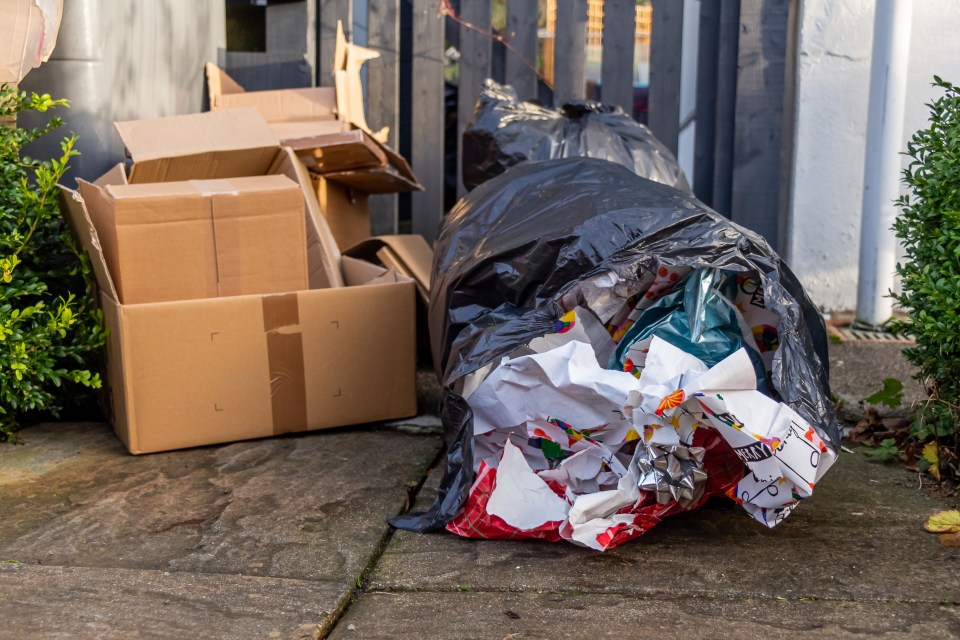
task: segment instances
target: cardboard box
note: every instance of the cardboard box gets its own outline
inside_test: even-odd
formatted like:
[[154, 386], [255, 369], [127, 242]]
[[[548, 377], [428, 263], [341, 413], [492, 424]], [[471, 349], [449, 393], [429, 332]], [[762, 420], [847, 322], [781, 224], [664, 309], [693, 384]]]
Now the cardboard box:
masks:
[[251, 107], [149, 120], [118, 122], [115, 126], [133, 161], [128, 175], [122, 166], [116, 167], [94, 183], [98, 186], [123, 183], [134, 184], [196, 180], [216, 180], [265, 175], [284, 175], [300, 185], [307, 211], [306, 222], [308, 276], [310, 289], [343, 286], [339, 265], [340, 254], [339, 249], [320, 211], [309, 173], [290, 148], [281, 148], [278, 140], [257, 111]]
[[101, 185], [80, 182], [80, 191], [101, 239], [104, 256], [114, 280], [120, 302], [129, 304], [235, 295], [297, 291], [308, 288], [305, 207], [301, 187], [284, 175], [130, 185], [107, 177]]
[[[210, 131], [222, 126], [221, 118], [243, 118], [228, 111], [117, 125], [127, 141], [131, 135], [139, 142], [128, 146], [136, 162], [128, 176], [190, 176], [197, 179], [231, 179], [241, 170], [253, 175], [283, 174], [299, 183], [305, 200], [310, 289], [296, 292], [136, 304], [121, 303], [100, 236], [81, 193], [64, 189], [66, 214], [93, 265], [109, 335], [107, 349], [107, 382], [113, 427], [131, 453], [145, 453], [410, 416], [416, 414], [414, 320], [415, 282], [353, 257], [341, 257], [321, 213], [309, 176], [292, 151], [274, 146], [270, 157], [263, 119], [250, 109], [249, 129], [236, 128], [225, 141], [208, 135], [205, 146], [173, 142], [156, 130], [198, 127]], [[334, 258], [338, 284], [319, 267]], [[143, 144], [143, 128], [162, 149]], [[118, 167], [104, 181], [116, 180], [121, 171]]]
[[351, 82], [343, 81], [336, 90], [325, 87], [248, 92], [225, 72], [212, 63], [207, 63], [206, 70], [211, 111], [247, 106], [257, 110], [283, 145], [293, 148], [312, 172], [324, 175], [328, 180], [341, 183], [369, 194], [399, 193], [422, 189], [407, 161], [371, 133], [363, 119], [363, 102], [342, 97], [357, 88]]

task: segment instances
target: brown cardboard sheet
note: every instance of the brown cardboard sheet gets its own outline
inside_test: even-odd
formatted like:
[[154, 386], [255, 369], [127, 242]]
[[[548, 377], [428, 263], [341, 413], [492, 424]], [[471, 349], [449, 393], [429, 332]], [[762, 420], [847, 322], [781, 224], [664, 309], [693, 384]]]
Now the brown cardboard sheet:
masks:
[[423, 189], [406, 160], [387, 146], [379, 142], [367, 132], [358, 129], [334, 135], [303, 137], [287, 141], [287, 145], [294, 149], [311, 172], [323, 175], [327, 179], [347, 185], [371, 194], [398, 193]]
[[416, 282], [421, 297], [425, 302], [429, 302], [430, 283], [433, 257], [433, 250], [422, 236], [411, 234], [380, 236], [367, 239], [345, 250], [344, 255], [374, 262], [378, 260], [385, 266], [411, 278]]
[[326, 220], [338, 246], [349, 247], [362, 241], [370, 236], [369, 196], [366, 192], [355, 190], [338, 183], [329, 182], [321, 176], [312, 174], [313, 185], [320, 205], [320, 209]]
[[115, 126], [134, 164], [128, 178], [130, 183], [165, 182], [195, 179], [220, 179], [265, 174], [277, 154], [279, 142], [257, 111], [251, 108], [242, 108], [148, 120], [117, 122]]

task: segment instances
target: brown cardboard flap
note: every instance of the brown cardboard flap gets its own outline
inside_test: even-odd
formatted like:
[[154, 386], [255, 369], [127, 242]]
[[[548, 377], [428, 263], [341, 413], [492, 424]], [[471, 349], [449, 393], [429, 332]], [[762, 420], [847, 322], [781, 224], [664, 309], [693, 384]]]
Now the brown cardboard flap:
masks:
[[381, 143], [368, 133], [358, 129], [337, 134], [288, 140], [287, 144], [296, 151], [311, 172], [320, 174], [329, 179], [372, 194], [395, 193], [423, 189], [406, 160], [386, 145]]
[[263, 148], [276, 149], [280, 144], [260, 114], [252, 108], [243, 108], [162, 118], [117, 122], [115, 127], [134, 162], [166, 158], [173, 158], [217, 151], [246, 151]]
[[129, 178], [130, 183], [239, 177], [265, 173], [275, 156], [280, 143], [259, 113], [251, 107], [155, 119], [118, 122], [115, 126], [134, 163]]
[[98, 187], [104, 187], [112, 185], [123, 185], [128, 184], [126, 170], [123, 163], [118, 163], [92, 183]]
[[388, 156], [385, 148], [368, 134], [361, 130], [353, 130], [329, 135], [288, 140], [286, 144], [295, 150], [313, 172], [323, 174], [331, 172], [382, 167], [388, 165]]
[[220, 96], [216, 109], [225, 109], [247, 107], [255, 108], [268, 123], [296, 122], [303, 120], [319, 120], [336, 121], [334, 88], [324, 87], [290, 89], [237, 93]]
[[212, 109], [218, 108], [215, 105], [221, 96], [242, 93], [246, 90], [233, 78], [222, 69], [213, 63], [207, 62], [205, 67], [208, 89], [208, 93]]
[[289, 122], [277, 122], [269, 123], [271, 130], [281, 142], [282, 145], [290, 145], [300, 140], [341, 133], [345, 126], [338, 120], [328, 120]]
[[379, 260], [387, 267], [397, 270], [401, 274], [411, 277], [416, 283], [421, 296], [425, 301], [429, 301], [430, 281], [433, 258], [433, 251], [424, 238], [418, 235], [394, 235], [390, 236], [380, 236], [368, 239], [346, 250], [344, 255], [373, 262]]
[[108, 296], [115, 301], [119, 298], [108, 268], [96, 229], [86, 209], [84, 202], [79, 193], [60, 185], [60, 194], [62, 206], [62, 210], [66, 212], [66, 218], [81, 246], [88, 256], [99, 288]]
[[336, 97], [338, 117], [341, 121], [359, 129], [366, 131], [381, 142], [386, 141], [390, 129], [385, 127], [376, 132], [371, 131], [365, 119], [362, 82], [360, 75], [361, 68], [366, 61], [380, 57], [379, 51], [347, 43], [342, 26], [342, 22], [338, 21], [334, 57], [334, 82], [336, 89]]
[[372, 195], [380, 194], [403, 193], [418, 190], [422, 190], [422, 186], [416, 181], [412, 181], [398, 172], [391, 166], [372, 169], [347, 171], [324, 174], [326, 179], [360, 190]]
[[310, 173], [322, 213], [338, 246], [349, 247], [370, 237], [369, 195], [338, 183], [329, 182], [321, 176]]
[[277, 156], [271, 172], [283, 174], [297, 182], [303, 192], [308, 215], [307, 222], [307, 243], [309, 286], [313, 289], [345, 286], [340, 268], [340, 250], [327, 222], [321, 211], [320, 205], [314, 190], [310, 174], [291, 149], [285, 147]]

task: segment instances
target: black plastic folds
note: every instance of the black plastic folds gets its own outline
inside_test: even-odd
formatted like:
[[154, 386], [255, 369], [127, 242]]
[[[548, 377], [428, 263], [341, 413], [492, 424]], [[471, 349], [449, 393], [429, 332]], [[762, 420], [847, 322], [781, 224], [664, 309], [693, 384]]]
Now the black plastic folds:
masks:
[[463, 182], [468, 191], [522, 162], [575, 157], [600, 158], [621, 164], [640, 176], [690, 192], [686, 178], [673, 155], [645, 126], [636, 122], [619, 108], [595, 102], [580, 101], [566, 104], [559, 110], [548, 108], [533, 102], [520, 102], [512, 87], [487, 80], [463, 137]]
[[770, 379], [774, 397], [786, 403], [814, 426], [824, 439], [839, 449], [841, 434], [829, 396], [826, 329], [822, 317], [785, 264], [761, 237], [727, 220], [684, 192], [640, 177], [615, 163], [589, 158], [574, 158], [522, 165], [474, 190], [446, 217], [436, 242], [430, 308], [430, 323], [433, 357], [446, 389], [441, 413], [448, 444], [447, 466], [435, 504], [425, 512], [393, 518], [393, 526], [423, 532], [443, 527], [458, 513], [473, 480], [472, 414], [466, 401], [453, 391], [459, 379], [551, 331], [562, 312], [558, 301], [585, 280], [611, 270], [623, 278], [638, 278], [661, 266], [711, 268], [751, 275], [761, 283], [765, 306], [780, 318], [780, 336]]

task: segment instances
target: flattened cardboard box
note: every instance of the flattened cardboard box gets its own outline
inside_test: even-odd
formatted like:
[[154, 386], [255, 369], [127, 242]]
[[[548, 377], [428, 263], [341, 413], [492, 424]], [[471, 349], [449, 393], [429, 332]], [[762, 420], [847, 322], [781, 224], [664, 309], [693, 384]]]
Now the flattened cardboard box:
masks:
[[[306, 172], [291, 152], [273, 151], [280, 162], [261, 163], [263, 174], [276, 164], [277, 172], [299, 181], [306, 200], [306, 226], [315, 230], [312, 244], [308, 233], [308, 262], [320, 265], [325, 259], [320, 237], [328, 238], [327, 252], [336, 254], [341, 287], [316, 282], [311, 272], [311, 289], [287, 294], [252, 295], [139, 304], [121, 304], [95, 228], [79, 193], [63, 190], [68, 219], [93, 264], [109, 334], [107, 349], [108, 381], [113, 427], [131, 453], [146, 453], [408, 416], [416, 414], [414, 363], [415, 283], [370, 264], [347, 257], [341, 259], [322, 217]], [[181, 155], [161, 158], [169, 175], [183, 175], [180, 160], [191, 163], [195, 154], [188, 144]], [[208, 165], [203, 179], [236, 178]], [[237, 169], [237, 157], [219, 166]], [[140, 164], [136, 155], [132, 179]], [[183, 125], [155, 122], [152, 126]]]
[[122, 303], [158, 302], [235, 295], [298, 291], [308, 288], [304, 197], [297, 183], [282, 175], [253, 177], [130, 185], [110, 183], [112, 176], [103, 176], [100, 186], [79, 181], [82, 196], [104, 243], [103, 250]]

